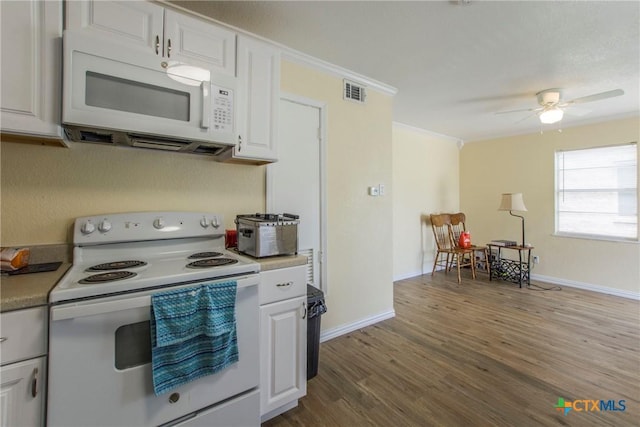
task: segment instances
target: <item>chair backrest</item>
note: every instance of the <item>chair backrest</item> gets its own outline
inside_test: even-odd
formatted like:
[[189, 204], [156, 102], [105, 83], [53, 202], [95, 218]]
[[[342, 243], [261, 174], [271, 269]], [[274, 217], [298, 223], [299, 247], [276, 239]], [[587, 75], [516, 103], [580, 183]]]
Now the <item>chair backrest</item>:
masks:
[[465, 221], [466, 223], [466, 217], [464, 213], [458, 212], [459, 213], [450, 214], [450, 219], [452, 238], [454, 245], [458, 246], [459, 239], [462, 232], [467, 231]]
[[450, 214], [430, 214], [430, 220], [436, 243], [438, 250], [448, 250], [452, 248], [451, 236], [450, 233]]

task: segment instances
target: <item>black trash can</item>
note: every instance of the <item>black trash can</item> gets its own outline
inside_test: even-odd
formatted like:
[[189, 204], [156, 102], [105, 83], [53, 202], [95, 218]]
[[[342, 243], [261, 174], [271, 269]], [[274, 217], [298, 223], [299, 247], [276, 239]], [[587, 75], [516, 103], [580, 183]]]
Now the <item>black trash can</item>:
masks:
[[307, 380], [316, 376], [318, 371], [319, 348], [321, 316], [327, 311], [324, 299], [324, 295], [322, 291], [310, 285], [307, 285], [307, 304], [308, 310], [307, 319]]

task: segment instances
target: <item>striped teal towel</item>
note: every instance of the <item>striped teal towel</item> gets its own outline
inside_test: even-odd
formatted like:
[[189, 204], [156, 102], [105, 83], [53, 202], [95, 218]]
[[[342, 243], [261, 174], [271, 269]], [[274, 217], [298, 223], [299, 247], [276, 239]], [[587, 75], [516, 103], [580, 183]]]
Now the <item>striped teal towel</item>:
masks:
[[151, 296], [151, 331], [153, 383], [155, 395], [159, 395], [198, 378], [218, 372], [238, 361], [235, 307], [237, 285], [235, 281], [214, 284], [205, 284], [194, 287], [157, 293]]

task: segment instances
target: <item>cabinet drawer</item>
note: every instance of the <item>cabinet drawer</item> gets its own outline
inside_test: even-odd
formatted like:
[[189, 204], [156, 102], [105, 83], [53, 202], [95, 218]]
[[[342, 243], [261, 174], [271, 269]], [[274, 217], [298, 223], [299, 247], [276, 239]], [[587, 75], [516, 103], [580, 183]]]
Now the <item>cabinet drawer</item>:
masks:
[[305, 279], [306, 265], [267, 271], [259, 273], [261, 277], [260, 290], [260, 305], [266, 304], [287, 299], [306, 295], [306, 283]]
[[3, 365], [13, 362], [39, 356], [46, 354], [46, 331], [47, 311], [46, 307], [33, 308], [2, 313], [0, 316], [0, 336], [2, 341], [0, 343], [0, 364]]

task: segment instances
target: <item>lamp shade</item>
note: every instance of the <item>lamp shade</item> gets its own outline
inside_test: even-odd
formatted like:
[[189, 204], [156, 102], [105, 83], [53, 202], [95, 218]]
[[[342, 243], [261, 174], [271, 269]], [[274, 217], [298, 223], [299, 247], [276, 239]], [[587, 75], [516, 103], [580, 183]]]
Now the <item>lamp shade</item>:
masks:
[[527, 211], [523, 201], [523, 197], [522, 193], [503, 193], [500, 206], [498, 209], [500, 211]]

